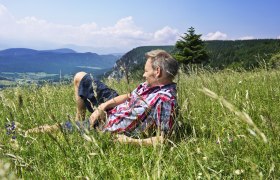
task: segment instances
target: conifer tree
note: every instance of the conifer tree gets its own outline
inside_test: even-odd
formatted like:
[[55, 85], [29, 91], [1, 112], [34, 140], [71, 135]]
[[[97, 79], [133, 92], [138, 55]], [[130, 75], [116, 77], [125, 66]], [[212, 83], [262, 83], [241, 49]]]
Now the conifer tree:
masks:
[[201, 35], [195, 34], [195, 29], [192, 27], [188, 29], [187, 33], [184, 33], [184, 36], [181, 36], [181, 39], [176, 42], [175, 46], [175, 50], [174, 57], [176, 58], [179, 63], [186, 65], [191, 63], [192, 64], [205, 64], [209, 61], [209, 57], [205, 49], [205, 45], [204, 43], [201, 39]]

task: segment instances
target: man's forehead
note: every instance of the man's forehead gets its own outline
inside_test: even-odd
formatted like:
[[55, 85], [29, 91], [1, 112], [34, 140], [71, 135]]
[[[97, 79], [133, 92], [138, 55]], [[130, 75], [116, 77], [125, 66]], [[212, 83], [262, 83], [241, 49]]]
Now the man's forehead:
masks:
[[148, 58], [145, 64], [145, 67], [150, 66], [152, 65], [151, 60], [151, 58]]

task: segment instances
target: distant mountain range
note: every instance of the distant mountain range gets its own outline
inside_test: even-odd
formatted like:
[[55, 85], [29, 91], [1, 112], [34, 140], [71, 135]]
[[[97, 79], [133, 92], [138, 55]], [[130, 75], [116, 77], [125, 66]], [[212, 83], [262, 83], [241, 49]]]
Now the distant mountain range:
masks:
[[[5, 72], [9, 73], [44, 72], [49, 74], [72, 75], [79, 71], [84, 71], [92, 73], [95, 76], [99, 77], [106, 72], [106, 76], [112, 78], [120, 78], [125, 75], [124, 70], [132, 74], [138, 71], [138, 70], [143, 71], [144, 64], [146, 60], [145, 55], [146, 52], [156, 49], [163, 49], [172, 54], [174, 51], [174, 46], [143, 46], [135, 48], [123, 55], [122, 53], [117, 53], [105, 55], [97, 55], [99, 54], [89, 52], [85, 53], [79, 53], [69, 48], [50, 50], [38, 50], [22, 48], [13, 48], [0, 51], [0, 78], [1, 76], [3, 81], [11, 76], [4, 76]], [[258, 67], [263, 63], [268, 63], [270, 59], [275, 53], [279, 53], [280, 47], [280, 39], [263, 39], [261, 40], [248, 40], [226, 41], [205, 41], [206, 49], [209, 54], [210, 59], [209, 66], [215, 69], [236, 68], [252, 69]]]
[[83, 53], [78, 53], [71, 49], [40, 50], [29, 49], [23, 48], [13, 48], [0, 51], [0, 72], [39, 72], [54, 73], [73, 74], [79, 71], [83, 71], [90, 72], [97, 76], [111, 69], [114, 65], [116, 61], [120, 56], [111, 54], [107, 55], [99, 55], [95, 53], [89, 53], [91, 52]]

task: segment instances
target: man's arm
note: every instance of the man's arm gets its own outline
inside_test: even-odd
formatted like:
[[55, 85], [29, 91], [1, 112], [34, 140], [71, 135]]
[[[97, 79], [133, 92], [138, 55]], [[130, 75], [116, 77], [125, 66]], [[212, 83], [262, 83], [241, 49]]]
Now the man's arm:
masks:
[[90, 125], [93, 126], [96, 120], [99, 119], [101, 120], [105, 118], [105, 113], [104, 111], [108, 109], [113, 108], [120, 104], [124, 102], [129, 98], [130, 98], [130, 94], [125, 94], [118, 96], [111, 99], [99, 105], [95, 111], [91, 114], [90, 119]]
[[164, 135], [162, 132], [161, 135], [148, 138], [142, 139], [137, 139], [129, 137], [124, 135], [119, 135], [121, 134], [116, 135], [117, 137], [117, 141], [121, 143], [128, 144], [146, 145], [151, 145], [155, 146], [159, 144], [163, 144], [164, 140]]
[[126, 94], [120, 95], [109, 100], [99, 105], [98, 108], [100, 110], [104, 110], [102, 111], [113, 108], [120, 104], [124, 102], [128, 99], [130, 98], [130, 93]]

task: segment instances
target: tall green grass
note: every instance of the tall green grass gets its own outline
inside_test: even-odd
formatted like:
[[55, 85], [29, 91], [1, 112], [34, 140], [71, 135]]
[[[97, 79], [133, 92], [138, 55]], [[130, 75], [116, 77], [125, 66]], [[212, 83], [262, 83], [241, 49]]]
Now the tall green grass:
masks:
[[[253, 72], [236, 72], [228, 70], [214, 73], [209, 71], [197, 70], [188, 74], [180, 73], [176, 80], [178, 84], [178, 100], [180, 108], [176, 128], [173, 135], [167, 143], [154, 147], [118, 144], [111, 135], [92, 132], [83, 136], [76, 132], [69, 134], [57, 133], [32, 135], [24, 136], [24, 130], [40, 125], [61, 122], [69, 119], [74, 121], [75, 113], [74, 91], [71, 85], [46, 85], [42, 87], [32, 86], [0, 90], [0, 123], [1, 127], [0, 146], [0, 154], [1, 158], [0, 171], [5, 171], [4, 178], [10, 173], [24, 179], [67, 179], [71, 178], [80, 179], [198, 179], [276, 179], [280, 177], [280, 116], [279, 112], [280, 102], [280, 71], [274, 70], [269, 71], [260, 69]], [[125, 93], [135, 88], [140, 81], [133, 81], [130, 85], [125, 82], [105, 81], [109, 86], [115, 89], [120, 93]], [[10, 121], [18, 122], [15, 141], [11, 136], [6, 134], [5, 124]], [[254, 126], [242, 119], [238, 113], [245, 113], [252, 119]], [[204, 87], [216, 93], [217, 98], [210, 97], [205, 91]], [[261, 137], [256, 128], [267, 137], [267, 142]]]

